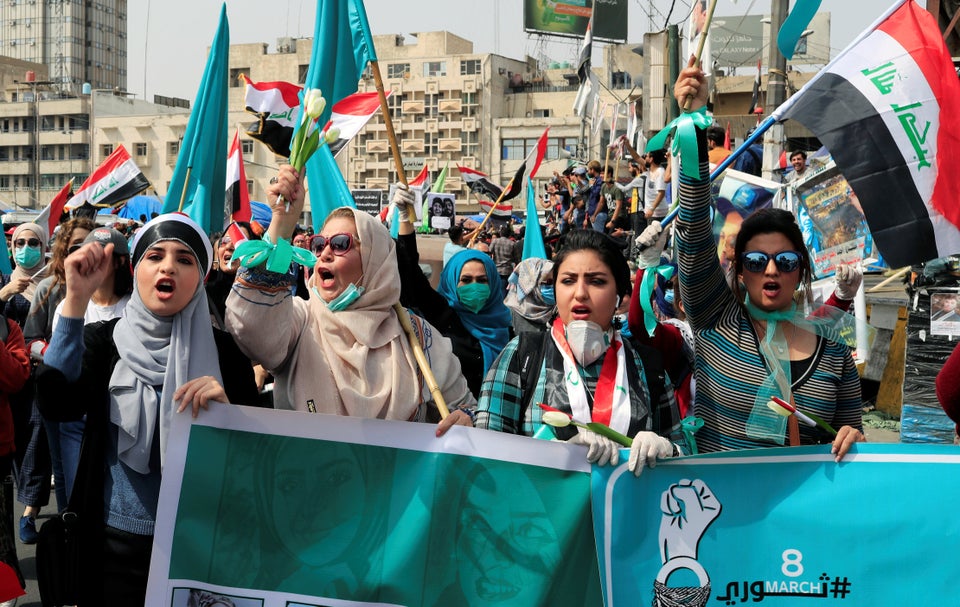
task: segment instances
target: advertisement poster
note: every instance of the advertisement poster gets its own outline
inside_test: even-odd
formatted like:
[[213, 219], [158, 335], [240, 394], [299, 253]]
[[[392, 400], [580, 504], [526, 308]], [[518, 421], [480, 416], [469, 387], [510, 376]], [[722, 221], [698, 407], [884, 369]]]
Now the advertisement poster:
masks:
[[947, 603], [955, 593], [953, 563], [960, 532], [960, 522], [951, 509], [960, 497], [960, 486], [951, 481], [960, 470], [960, 452], [951, 445], [857, 444], [841, 463], [835, 463], [829, 445], [730, 452], [661, 462], [637, 479], [624, 466], [593, 469], [596, 534], [606, 605], [762, 605], [766, 607], [796, 607], [806, 605], [892, 606]]
[[958, 310], [958, 300], [960, 296], [956, 293], [935, 292], [930, 294], [930, 309], [931, 313], [930, 320], [930, 331], [932, 335], [937, 335], [955, 337], [960, 337], [960, 310]]
[[223, 605], [267, 607], [369, 605], [462, 606], [602, 605], [591, 521], [589, 468], [582, 448], [458, 426], [439, 439], [432, 424], [392, 422], [214, 404], [191, 425], [189, 415], [176, 415], [168, 446], [147, 597], [149, 606]]
[[843, 176], [833, 164], [826, 169], [812, 176], [796, 186], [796, 191], [799, 201], [797, 216], [813, 262], [815, 278], [832, 277], [838, 264], [858, 263], [874, 255], [872, 239], [858, 199]]
[[780, 184], [729, 168], [712, 182], [711, 186], [717, 212], [714, 218], [714, 234], [718, 244], [718, 253], [724, 272], [733, 259], [735, 242], [742, 220], [758, 209], [771, 207]]
[[530, 33], [575, 37], [583, 37], [592, 13], [595, 11], [593, 27], [593, 39], [622, 43], [627, 41], [628, 7], [628, 0], [523, 0], [524, 12], [524, 31]]

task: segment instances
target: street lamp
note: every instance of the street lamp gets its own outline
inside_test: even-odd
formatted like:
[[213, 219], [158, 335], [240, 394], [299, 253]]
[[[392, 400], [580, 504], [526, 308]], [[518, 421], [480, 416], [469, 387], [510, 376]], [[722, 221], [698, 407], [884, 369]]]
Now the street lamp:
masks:
[[[16, 85], [25, 84], [31, 88], [33, 95], [33, 116], [35, 120], [33, 135], [33, 165], [32, 169], [34, 200], [32, 207], [39, 208], [40, 151], [40, 139], [39, 141], [40, 125], [39, 98], [37, 91], [37, 86], [54, 84], [54, 81], [41, 81], [31, 80], [23, 81], [13, 80]], [[28, 73], [28, 78], [33, 74]]]

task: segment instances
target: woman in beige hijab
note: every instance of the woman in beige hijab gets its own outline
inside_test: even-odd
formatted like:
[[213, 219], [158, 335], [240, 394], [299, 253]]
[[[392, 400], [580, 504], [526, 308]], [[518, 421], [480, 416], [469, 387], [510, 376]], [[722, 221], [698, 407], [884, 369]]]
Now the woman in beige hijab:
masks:
[[0, 304], [7, 318], [14, 320], [23, 327], [38, 285], [44, 276], [44, 270], [46, 262], [45, 255], [48, 238], [45, 229], [34, 223], [23, 223], [15, 229], [12, 239], [12, 247], [15, 266], [11, 274], [0, 279]]
[[[226, 323], [242, 351], [275, 374], [274, 408], [364, 417], [428, 422], [439, 418], [393, 305], [399, 301], [400, 283], [393, 241], [384, 226], [369, 214], [346, 207], [331, 212], [319, 233], [310, 240], [310, 250], [318, 257], [308, 285], [311, 294], [308, 302], [291, 296], [294, 275], [269, 272], [264, 265], [240, 270], [227, 302]], [[449, 341], [424, 320], [413, 316], [413, 324], [451, 414], [441, 425], [438, 433], [455, 424], [470, 425], [475, 405]], [[268, 191], [273, 215], [265, 240], [274, 243], [291, 237], [304, 202], [302, 178], [286, 165]], [[290, 206], [275, 203], [281, 193]]]

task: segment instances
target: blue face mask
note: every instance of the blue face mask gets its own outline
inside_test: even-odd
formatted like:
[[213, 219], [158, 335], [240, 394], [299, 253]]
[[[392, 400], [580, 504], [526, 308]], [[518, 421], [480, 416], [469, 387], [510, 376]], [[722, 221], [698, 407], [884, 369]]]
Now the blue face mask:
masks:
[[555, 287], [551, 285], [552, 286], [541, 286], [540, 291], [543, 301], [548, 305], [556, 305], [555, 291]]
[[479, 312], [484, 306], [490, 295], [490, 288], [489, 284], [475, 282], [458, 286], [457, 289], [458, 298], [462, 305], [475, 314]]
[[40, 262], [42, 255], [40, 247], [35, 247], [26, 246], [15, 249], [14, 256], [16, 264], [22, 268], [33, 268]]
[[[361, 297], [365, 290], [363, 287], [357, 287], [354, 283], [350, 283], [346, 289], [339, 295], [329, 302], [325, 302], [329, 310], [336, 312], [346, 309]], [[324, 301], [316, 287], [312, 287], [313, 292], [322, 301]]]
[[668, 289], [664, 291], [664, 300], [669, 304], [673, 305], [675, 300], [675, 293], [674, 289]]

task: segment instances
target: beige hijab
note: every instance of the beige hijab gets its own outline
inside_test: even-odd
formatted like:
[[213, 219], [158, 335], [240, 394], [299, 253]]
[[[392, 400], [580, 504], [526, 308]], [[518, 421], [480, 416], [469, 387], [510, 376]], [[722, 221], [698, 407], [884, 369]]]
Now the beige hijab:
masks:
[[[39, 272], [47, 262], [45, 255], [48, 239], [45, 230], [40, 226], [34, 223], [24, 223], [16, 228], [11, 241], [14, 242], [19, 238], [29, 239], [32, 235], [39, 239], [41, 243], [41, 255], [40, 260], [33, 268], [23, 268], [18, 265], [14, 268], [11, 274], [11, 280], [14, 281], [21, 277], [27, 277], [31, 279], [30, 282], [22, 293], [23, 297], [32, 302], [38, 285], [45, 276], [45, 272]], [[24, 232], [30, 232], [25, 235]]]
[[346, 414], [351, 416], [409, 420], [417, 414], [421, 395], [416, 363], [405, 334], [393, 307], [400, 297], [400, 281], [394, 242], [384, 226], [367, 213], [352, 209], [361, 248], [362, 277], [359, 286], [364, 288], [363, 294], [346, 310], [331, 312], [312, 289], [309, 304], [313, 320], [310, 328], [323, 353], [337, 389], [323, 403], [334, 409], [317, 412]]

